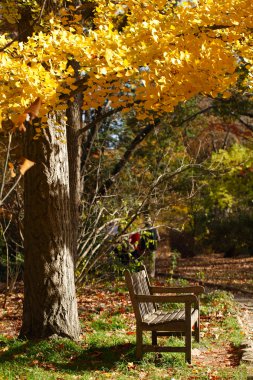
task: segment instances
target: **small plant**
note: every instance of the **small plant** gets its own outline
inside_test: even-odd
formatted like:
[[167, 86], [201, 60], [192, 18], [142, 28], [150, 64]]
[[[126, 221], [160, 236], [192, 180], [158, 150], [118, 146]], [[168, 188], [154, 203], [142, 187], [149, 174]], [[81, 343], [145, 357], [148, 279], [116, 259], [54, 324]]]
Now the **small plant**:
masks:
[[180, 253], [176, 251], [173, 251], [171, 254], [171, 268], [170, 273], [173, 274], [177, 266], [178, 260], [180, 257]]
[[221, 314], [225, 316], [231, 315], [236, 313], [236, 305], [233, 299], [233, 295], [229, 293], [224, 291], [217, 290], [210, 293], [204, 295], [202, 299], [202, 308], [201, 306], [202, 315], [206, 315]]
[[178, 286], [185, 286], [189, 285], [189, 281], [187, 279], [179, 278], [176, 282]]
[[203, 281], [201, 282], [205, 281], [205, 272], [204, 271], [200, 271], [196, 273], [196, 278], [201, 281]]
[[178, 259], [180, 258], [180, 253], [176, 251], [172, 251], [171, 254], [171, 260], [169, 269], [169, 273], [170, 277], [168, 281], [170, 283], [172, 282], [172, 278], [175, 271], [178, 263]]

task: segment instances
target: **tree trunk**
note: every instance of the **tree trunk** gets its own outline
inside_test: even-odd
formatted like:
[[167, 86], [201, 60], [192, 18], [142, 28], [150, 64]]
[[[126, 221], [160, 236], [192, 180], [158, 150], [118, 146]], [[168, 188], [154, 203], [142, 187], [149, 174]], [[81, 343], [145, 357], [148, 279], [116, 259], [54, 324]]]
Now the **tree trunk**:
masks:
[[77, 258], [77, 242], [79, 234], [80, 208], [81, 188], [81, 151], [82, 153], [81, 138], [77, 133], [81, 126], [81, 117], [82, 109], [81, 111], [82, 98], [82, 94], [78, 94], [74, 96], [76, 100], [69, 105], [67, 111], [67, 142], [68, 152], [69, 174], [70, 200], [70, 210], [71, 222], [74, 227], [72, 230], [72, 239], [71, 237], [72, 245], [71, 249], [75, 262]]
[[[26, 132], [25, 157], [35, 162], [34, 166], [25, 173], [24, 220], [24, 249], [25, 255], [23, 326], [19, 335], [30, 339], [39, 338], [46, 338], [53, 335], [77, 339], [79, 335], [79, 325], [74, 280], [74, 265], [72, 251], [72, 231], [73, 225], [71, 221], [70, 211], [69, 175], [67, 144], [61, 141], [65, 136], [66, 127], [60, 116], [54, 114], [48, 118], [48, 128], [43, 129], [42, 136], [34, 141], [34, 128], [29, 125]], [[56, 132], [60, 125], [63, 130], [62, 133]]]

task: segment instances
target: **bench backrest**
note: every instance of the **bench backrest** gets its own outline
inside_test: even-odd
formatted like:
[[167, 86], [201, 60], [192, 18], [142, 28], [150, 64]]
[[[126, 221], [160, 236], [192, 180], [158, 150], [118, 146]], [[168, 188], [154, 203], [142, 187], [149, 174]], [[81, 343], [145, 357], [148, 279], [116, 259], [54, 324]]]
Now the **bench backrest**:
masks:
[[150, 295], [150, 285], [146, 269], [144, 269], [138, 272], [132, 273], [128, 270], [125, 271], [125, 277], [134, 311], [137, 321], [141, 322], [146, 315], [152, 313], [156, 310], [155, 303], [145, 302], [140, 303], [136, 301], [135, 295]]

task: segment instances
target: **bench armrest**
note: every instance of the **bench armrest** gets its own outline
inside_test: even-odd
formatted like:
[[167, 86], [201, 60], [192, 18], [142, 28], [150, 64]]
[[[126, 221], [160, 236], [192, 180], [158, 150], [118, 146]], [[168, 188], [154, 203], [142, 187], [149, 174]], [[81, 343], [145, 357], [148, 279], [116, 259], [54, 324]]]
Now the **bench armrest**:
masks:
[[191, 293], [199, 295], [200, 294], [204, 293], [205, 290], [203, 286], [194, 286], [178, 287], [174, 287], [156, 286], [152, 286], [151, 285], [150, 290], [152, 294], [157, 293]]
[[198, 304], [198, 299], [195, 295], [191, 294], [177, 295], [145, 295], [135, 294], [135, 299], [139, 302], [143, 302], [162, 303], [193, 303]]

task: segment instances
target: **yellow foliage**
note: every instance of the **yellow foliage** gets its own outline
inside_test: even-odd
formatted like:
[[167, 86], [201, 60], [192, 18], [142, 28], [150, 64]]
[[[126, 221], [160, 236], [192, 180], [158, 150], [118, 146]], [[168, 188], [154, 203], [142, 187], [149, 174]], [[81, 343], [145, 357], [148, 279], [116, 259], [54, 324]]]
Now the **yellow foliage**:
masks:
[[[0, 80], [1, 84], [0, 103], [2, 117], [17, 119], [21, 126], [24, 121], [24, 111], [37, 98], [41, 98], [40, 116], [44, 117], [50, 109], [65, 110], [69, 99], [74, 102], [73, 94], [79, 87], [74, 71], [69, 62], [74, 59], [79, 65], [80, 78], [86, 83], [81, 88], [84, 93], [83, 109], [102, 107], [106, 100], [110, 100], [113, 107], [135, 107], [139, 113], [138, 119], [147, 119], [151, 110], [159, 113], [172, 111], [178, 103], [186, 100], [199, 93], [205, 93], [214, 97], [223, 92], [225, 98], [230, 96], [229, 88], [234, 85], [237, 79], [236, 69], [240, 62], [239, 56], [243, 58], [251, 75], [246, 78], [248, 90], [252, 91], [252, 55], [253, 2], [249, 0], [197, 0], [185, 2], [173, 7], [166, 0], [146, 1], [141, 0], [113, 1], [103, 0], [96, 3], [93, 25], [88, 24], [85, 33], [82, 24], [82, 14], [77, 6], [61, 9], [57, 15], [47, 15], [41, 27], [24, 43], [14, 42], [7, 48], [0, 51]], [[4, 0], [2, 23], [5, 19], [11, 24], [17, 23], [20, 17], [14, 1]], [[2, 34], [0, 38], [0, 48], [4, 47], [10, 40], [9, 36]], [[119, 27], [122, 17], [126, 18], [124, 25]], [[84, 5], [95, 6], [95, 2], [91, 1]]]

